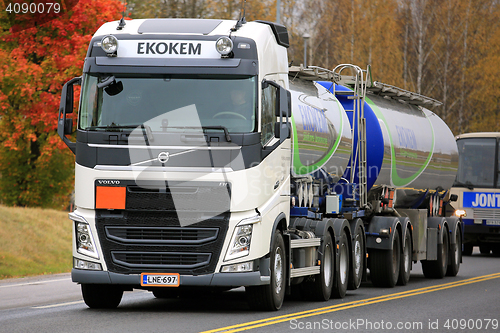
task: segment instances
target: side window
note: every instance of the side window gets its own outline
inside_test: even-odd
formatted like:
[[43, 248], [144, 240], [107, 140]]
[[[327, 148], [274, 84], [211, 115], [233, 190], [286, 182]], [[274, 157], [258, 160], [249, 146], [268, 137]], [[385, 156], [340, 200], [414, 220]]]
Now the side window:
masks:
[[81, 96], [81, 101], [79, 113], [79, 129], [85, 129], [90, 126], [97, 125], [97, 115], [98, 91], [97, 86], [98, 80], [96, 76], [92, 76], [87, 74], [88, 75], [84, 75], [83, 80]]
[[274, 125], [276, 121], [275, 111], [277, 106], [276, 98], [277, 92], [277, 88], [269, 84], [265, 89], [262, 90], [262, 102], [261, 115], [262, 123], [261, 142], [263, 146], [271, 140], [274, 136]]

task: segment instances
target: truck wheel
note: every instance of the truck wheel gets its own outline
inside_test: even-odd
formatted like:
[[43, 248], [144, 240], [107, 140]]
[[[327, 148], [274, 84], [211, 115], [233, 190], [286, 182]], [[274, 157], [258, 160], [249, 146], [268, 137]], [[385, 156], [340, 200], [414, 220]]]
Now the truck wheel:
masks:
[[498, 256], [500, 256], [500, 244], [494, 244], [496, 245], [492, 246], [492, 251], [493, 255]]
[[480, 253], [483, 254], [490, 254], [490, 252], [491, 250], [489, 245], [487, 244], [481, 244], [480, 246], [479, 244]]
[[400, 256], [401, 253], [400, 248], [400, 239], [399, 234], [396, 229], [393, 239], [392, 250], [386, 250], [374, 249], [370, 254], [370, 274], [373, 285], [377, 287], [394, 287], [398, 279], [399, 275], [401, 261]]
[[276, 230], [270, 255], [270, 285], [254, 286], [246, 287], [246, 292], [249, 305], [253, 309], [260, 310], [275, 311], [280, 309], [284, 300], [286, 283], [286, 252], [283, 237], [280, 230]]
[[109, 309], [116, 308], [119, 304], [122, 298], [123, 290], [119, 287], [115, 285], [84, 284], [81, 285], [82, 295], [84, 300], [86, 304], [89, 308], [104, 309], [104, 308]]
[[361, 283], [363, 274], [365, 259], [364, 261], [365, 256], [364, 247], [364, 240], [362, 230], [360, 226], [356, 229], [355, 234], [353, 241], [353, 256], [352, 273], [350, 276], [348, 287], [349, 290], [354, 290], [358, 289]]
[[328, 231], [324, 238], [322, 251], [323, 255], [323, 259], [321, 263], [320, 274], [314, 276], [315, 278], [314, 282], [310, 285], [308, 287], [311, 296], [313, 300], [320, 301], [325, 301], [329, 300], [332, 292], [334, 267], [334, 251], [333, 244], [331, 236]]
[[349, 277], [349, 245], [346, 233], [343, 230], [340, 237], [338, 246], [339, 250], [339, 254], [338, 258], [339, 262], [338, 265], [339, 269], [334, 269], [335, 273], [335, 280], [334, 287], [332, 291], [334, 298], [343, 298], [346, 294]]
[[435, 278], [440, 279], [444, 277], [446, 273], [448, 265], [448, 251], [449, 247], [448, 236], [448, 231], [443, 227], [443, 244], [438, 244], [437, 255], [437, 260], [433, 261], [425, 260], [421, 261], [423, 273], [426, 278]]
[[457, 275], [459, 270], [462, 252], [462, 250], [461, 234], [457, 229], [455, 237], [455, 245], [451, 251], [450, 250], [449, 263], [448, 268], [446, 274], [448, 276], [455, 276]]
[[410, 229], [406, 230], [404, 247], [401, 256], [401, 260], [399, 276], [397, 283], [399, 285], [406, 285], [410, 279], [410, 275], [412, 260], [412, 242], [411, 238]]
[[471, 243], [468, 243], [464, 244], [464, 249], [463, 247], [462, 255], [468, 256], [472, 255], [473, 249], [473, 245]]

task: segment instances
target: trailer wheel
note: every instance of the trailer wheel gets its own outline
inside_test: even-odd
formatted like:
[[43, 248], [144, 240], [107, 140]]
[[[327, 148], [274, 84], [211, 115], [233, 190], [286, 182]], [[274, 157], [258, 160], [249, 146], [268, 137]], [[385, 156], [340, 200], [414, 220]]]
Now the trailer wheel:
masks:
[[456, 231], [455, 240], [455, 244], [454, 248], [450, 251], [448, 268], [446, 274], [448, 276], [455, 276], [457, 275], [459, 270], [462, 253], [462, 249], [461, 234], [459, 231]]
[[329, 300], [332, 292], [333, 283], [334, 263], [334, 253], [333, 242], [331, 236], [328, 231], [324, 238], [322, 251], [323, 253], [323, 258], [320, 269], [320, 274], [315, 275], [315, 279], [313, 283], [307, 286], [309, 290], [311, 296], [313, 300], [320, 301], [325, 301]]
[[355, 235], [353, 241], [353, 254], [352, 275], [350, 276], [348, 288], [349, 290], [353, 290], [358, 289], [361, 283], [363, 274], [365, 260], [364, 249], [364, 240], [362, 230], [359, 225], [355, 232]]
[[435, 278], [440, 279], [444, 277], [446, 273], [448, 265], [448, 253], [449, 245], [448, 236], [448, 232], [446, 228], [443, 228], [443, 243], [438, 245], [437, 260], [433, 261], [425, 260], [421, 261], [423, 273], [426, 278]]
[[343, 230], [339, 240], [338, 247], [338, 268], [340, 269], [335, 269], [335, 280], [334, 287], [332, 291], [334, 298], [343, 298], [346, 294], [348, 284], [349, 276], [349, 245], [346, 233]]
[[280, 309], [284, 300], [286, 283], [286, 252], [283, 237], [281, 231], [276, 230], [270, 255], [270, 284], [261, 286], [252, 286], [246, 287], [246, 291], [248, 302], [251, 308], [257, 310], [275, 311]]
[[399, 285], [406, 285], [410, 279], [410, 275], [412, 260], [412, 243], [410, 231], [408, 228], [405, 235], [405, 242], [401, 256], [401, 260], [399, 276], [397, 283]]
[[89, 308], [104, 309], [109, 309], [116, 308], [119, 304], [122, 298], [123, 290], [119, 287], [115, 285], [84, 284], [81, 285], [82, 294], [84, 301]]
[[473, 249], [473, 245], [471, 243], [468, 243], [464, 244], [464, 249], [463, 247], [462, 255], [468, 256], [472, 255]]
[[377, 287], [394, 287], [398, 279], [399, 275], [401, 261], [400, 258], [401, 251], [400, 250], [400, 240], [399, 233], [396, 229], [393, 239], [392, 250], [383, 250], [375, 249], [370, 252], [370, 274], [373, 285]]

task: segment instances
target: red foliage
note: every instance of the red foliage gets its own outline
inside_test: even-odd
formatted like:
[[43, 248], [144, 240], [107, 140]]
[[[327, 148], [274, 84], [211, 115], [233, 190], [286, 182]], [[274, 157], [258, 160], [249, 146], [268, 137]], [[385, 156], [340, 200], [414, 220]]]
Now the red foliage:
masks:
[[[64, 83], [73, 77], [81, 75], [87, 48], [93, 34], [104, 22], [120, 19], [123, 5], [119, 0], [79, 0], [78, 4], [65, 14], [41, 25], [18, 31], [11, 28], [7, 34], [1, 32], [5, 25], [0, 21], [0, 172], [0, 200], [7, 204], [22, 205], [47, 205], [39, 195], [65, 196], [64, 191], [70, 192], [72, 187], [72, 176], [67, 176], [65, 181], [58, 167], [72, 167], [74, 157], [56, 135], [58, 110], [61, 90]], [[17, 169], [16, 174], [11, 177], [5, 177], [12, 168]], [[14, 188], [19, 188], [19, 193], [5, 194]], [[60, 190], [53, 189], [55, 183]], [[4, 18], [5, 14], [0, 13], [0, 18]], [[45, 168], [45, 173], [40, 172]]]

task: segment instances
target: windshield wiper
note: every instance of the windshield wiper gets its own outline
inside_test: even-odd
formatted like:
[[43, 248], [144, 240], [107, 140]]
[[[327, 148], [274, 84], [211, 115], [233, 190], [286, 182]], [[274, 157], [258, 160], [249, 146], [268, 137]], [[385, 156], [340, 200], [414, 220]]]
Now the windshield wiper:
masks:
[[472, 190], [474, 189], [474, 185], [469, 181], [467, 181], [464, 183], [457, 181], [454, 184], [454, 186], [466, 187], [467, 189]]
[[200, 126], [202, 127], [194, 126], [162, 126], [163, 129], [171, 128], [188, 129], [199, 129], [201, 128], [203, 130], [209, 129], [222, 130], [224, 131], [225, 137], [227, 142], [231, 142], [231, 138], [230, 136], [227, 128], [223, 126], [218, 125], [216, 126]]
[[153, 141], [154, 139], [150, 126], [144, 124], [128, 125], [120, 125], [112, 123], [111, 125], [94, 126], [90, 126], [85, 129], [86, 130], [104, 129], [104, 130], [113, 132], [114, 131], [120, 131], [123, 129], [132, 129], [139, 128], [143, 129], [144, 132], [145, 130], [145, 138], [150, 141]]

